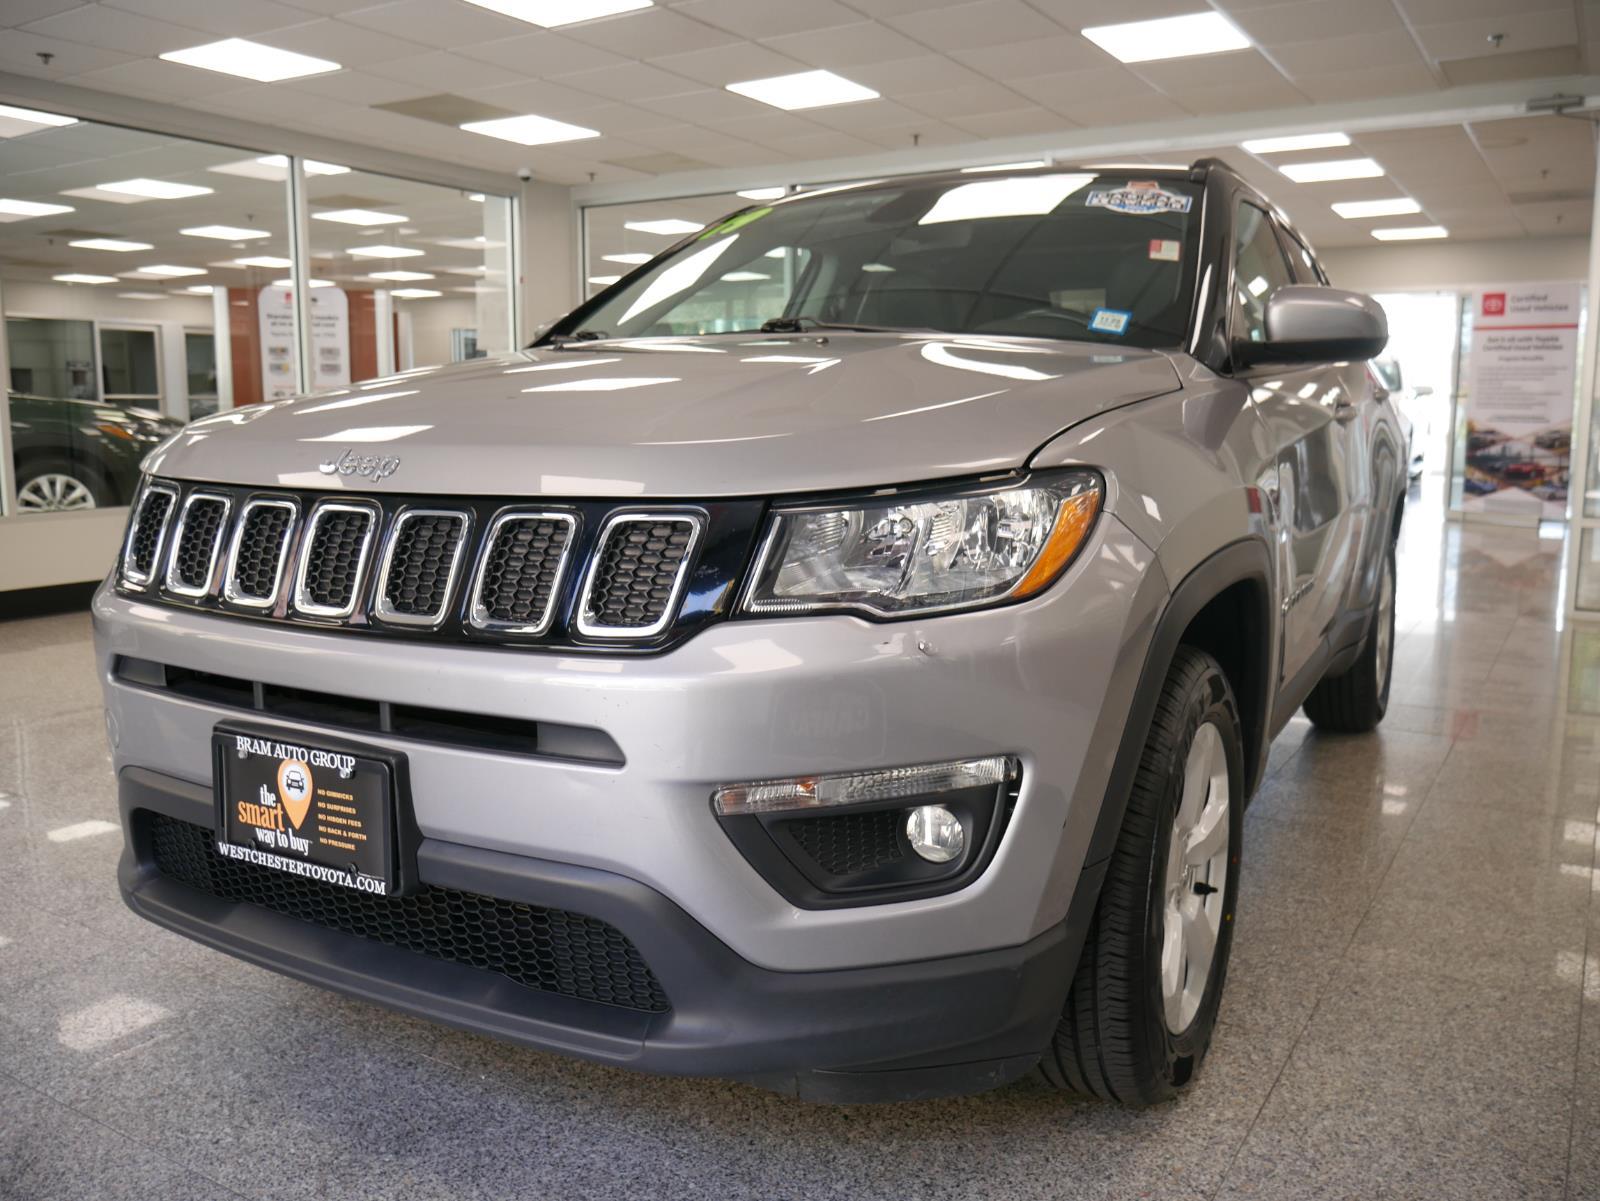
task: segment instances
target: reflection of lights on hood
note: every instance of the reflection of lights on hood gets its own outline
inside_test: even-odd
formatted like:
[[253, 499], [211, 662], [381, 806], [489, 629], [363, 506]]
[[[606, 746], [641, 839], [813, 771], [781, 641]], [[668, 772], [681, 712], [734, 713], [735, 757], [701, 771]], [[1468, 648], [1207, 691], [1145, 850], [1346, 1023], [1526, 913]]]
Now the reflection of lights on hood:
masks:
[[955, 221], [1014, 216], [1041, 216], [1051, 212], [1068, 197], [1096, 178], [1089, 174], [1051, 174], [979, 181], [955, 186], [944, 192], [917, 224], [926, 225]]
[[861, 269], [863, 272], [876, 273], [893, 273], [895, 268], [881, 263], [873, 262], [864, 264]]
[[300, 439], [307, 442], [334, 442], [371, 443], [392, 442], [415, 434], [433, 429], [433, 424], [421, 425], [356, 427], [317, 437]]
[[606, 377], [597, 379], [586, 378], [543, 385], [521, 390], [526, 393], [565, 392], [610, 392], [680, 382], [679, 377]]
[[360, 396], [331, 401], [306, 408], [294, 407], [293, 412], [297, 415], [305, 415], [355, 407], [390, 399], [418, 394], [418, 389], [409, 389], [386, 392], [378, 392]]
[[889, 413], [863, 419], [863, 424], [918, 414], [956, 406], [1002, 395], [1006, 390], [1002, 389], [976, 395]]
[[1314, 381], [1306, 384], [1298, 390], [1297, 395], [1302, 399], [1309, 399], [1317, 392], [1318, 386]]
[[[920, 353], [928, 362], [947, 367], [1022, 381], [1040, 381], [1056, 379], [1058, 375], [1040, 371], [1018, 364], [1002, 363], [962, 358], [952, 353], [958, 347], [942, 342], [930, 342], [921, 346]], [[960, 349], [980, 349], [964, 346]]]
[[739, 361], [749, 363], [790, 363], [800, 365], [809, 365], [808, 375], [813, 375], [839, 364], [842, 360], [835, 358], [795, 355], [758, 355], [744, 357]]
[[616, 363], [621, 361], [620, 357], [611, 356], [569, 361], [542, 362], [531, 365], [506, 369], [503, 374], [513, 374], [533, 372], [569, 370]]
[[770, 275], [750, 271], [740, 270], [725, 274], [720, 278], [724, 282], [756, 282], [767, 281], [771, 279]]
[[727, 353], [724, 348], [708, 346], [693, 342], [680, 341], [668, 338], [644, 338], [625, 340], [612, 340], [612, 346], [633, 350], [645, 350], [663, 352], [672, 352], [722, 354]]
[[671, 441], [652, 441], [635, 443], [639, 446], [680, 446], [734, 443], [776, 439], [792, 436], [787, 432], [769, 434]]
[[655, 277], [619, 320], [621, 324], [694, 286], [727, 250], [738, 241], [738, 235], [733, 235], [693, 253], [663, 270]]

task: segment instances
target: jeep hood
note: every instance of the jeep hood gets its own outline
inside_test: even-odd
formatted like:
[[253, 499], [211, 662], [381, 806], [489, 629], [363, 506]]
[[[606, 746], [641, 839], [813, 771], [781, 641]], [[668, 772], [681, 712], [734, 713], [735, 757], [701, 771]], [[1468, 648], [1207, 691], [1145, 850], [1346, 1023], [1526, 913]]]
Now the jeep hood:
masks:
[[711, 497], [862, 488], [1017, 468], [1056, 433], [1099, 412], [1181, 387], [1174, 366], [1158, 352], [1034, 339], [831, 332], [824, 336], [725, 336], [583, 343], [412, 371], [298, 399], [247, 406], [197, 421], [147, 461], [147, 469], [170, 477], [232, 484], [395, 493], [589, 497]]

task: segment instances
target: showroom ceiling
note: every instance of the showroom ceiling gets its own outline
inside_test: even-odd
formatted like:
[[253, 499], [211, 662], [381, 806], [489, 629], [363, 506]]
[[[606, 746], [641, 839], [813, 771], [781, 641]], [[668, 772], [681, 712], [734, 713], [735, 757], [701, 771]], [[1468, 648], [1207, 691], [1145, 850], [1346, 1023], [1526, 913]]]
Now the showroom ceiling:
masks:
[[[108, 0], [5, 0], [0, 9], [0, 69], [502, 171], [526, 165], [557, 183], [620, 181], [706, 168], [755, 168], [903, 149], [1244, 112], [1275, 111], [1380, 97], [1411, 97], [1461, 86], [1600, 71], [1600, 8], [1569, 0], [1215, 0], [1254, 44], [1228, 53], [1123, 65], [1080, 34], [1084, 26], [1194, 12], [1204, 0], [1121, 0], [1112, 10], [1096, 0], [663, 0], [638, 11], [547, 30], [456, 0]], [[1238, 165], [1325, 245], [1370, 243], [1370, 221], [1341, 221], [1330, 203], [1410, 195], [1424, 210], [1409, 221], [1444, 224], [1457, 239], [1583, 233], [1588, 227], [1595, 157], [1587, 121], [1543, 117], [1354, 134], [1352, 149], [1253, 156], [1232, 145], [1209, 149]], [[340, 62], [342, 70], [266, 85], [160, 60], [161, 54], [234, 35]], [[729, 82], [825, 68], [882, 93], [877, 100], [785, 113], [726, 89]], [[531, 113], [589, 127], [603, 136], [552, 146], [524, 147], [459, 130], [460, 121]], [[1334, 183], [1293, 184], [1275, 166], [1356, 153], [1378, 159], [1385, 176]]]

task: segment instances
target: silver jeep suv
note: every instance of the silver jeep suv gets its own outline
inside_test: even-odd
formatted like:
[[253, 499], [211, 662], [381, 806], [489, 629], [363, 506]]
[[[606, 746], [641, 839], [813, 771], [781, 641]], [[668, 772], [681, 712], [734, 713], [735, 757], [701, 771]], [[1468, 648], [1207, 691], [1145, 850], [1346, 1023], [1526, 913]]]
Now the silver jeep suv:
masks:
[[1236, 912], [1242, 809], [1263, 775], [1269, 743], [1298, 707], [1327, 729], [1367, 731], [1384, 716], [1391, 661], [1395, 540], [1405, 489], [1404, 439], [1367, 362], [1387, 338], [1376, 304], [1330, 287], [1316, 256], [1276, 210], [1220, 161], [1184, 169], [1059, 167], [875, 181], [746, 209], [689, 237], [573, 311], [526, 351], [223, 413], [197, 422], [148, 458], [120, 561], [94, 602], [98, 650], [127, 842], [119, 883], [139, 915], [242, 959], [391, 1007], [509, 1040], [647, 1071], [728, 1076], [820, 1099], [900, 1098], [990, 1088], [1035, 1068], [1060, 1087], [1138, 1105], [1173, 1096], [1199, 1069], [1216, 1021]]

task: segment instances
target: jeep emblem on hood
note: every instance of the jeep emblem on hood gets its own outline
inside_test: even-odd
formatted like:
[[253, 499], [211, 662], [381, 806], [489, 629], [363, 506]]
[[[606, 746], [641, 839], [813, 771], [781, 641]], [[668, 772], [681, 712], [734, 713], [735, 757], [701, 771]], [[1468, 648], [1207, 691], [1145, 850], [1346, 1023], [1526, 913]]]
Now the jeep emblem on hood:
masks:
[[352, 449], [347, 448], [343, 453], [331, 459], [325, 460], [318, 465], [322, 474], [365, 477], [375, 482], [383, 480], [394, 473], [400, 465], [400, 457], [358, 454]]

